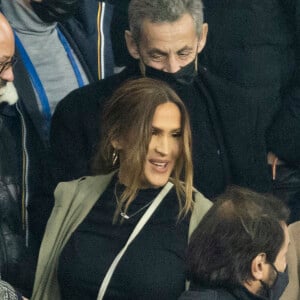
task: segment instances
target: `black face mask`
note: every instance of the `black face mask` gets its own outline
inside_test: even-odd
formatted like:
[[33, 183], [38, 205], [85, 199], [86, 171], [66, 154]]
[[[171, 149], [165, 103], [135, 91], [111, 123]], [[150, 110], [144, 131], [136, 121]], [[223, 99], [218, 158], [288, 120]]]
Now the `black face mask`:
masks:
[[267, 293], [267, 298], [271, 300], [278, 300], [281, 296], [283, 293], [289, 282], [288, 272], [288, 268], [286, 268], [284, 272], [279, 272], [273, 264], [271, 264], [271, 265], [277, 274], [277, 276], [274, 282], [270, 288], [265, 282], [261, 281], [262, 284]]
[[79, 1], [77, 0], [42, 0], [42, 2], [39, 2], [31, 1], [31, 5], [34, 11], [41, 20], [46, 23], [61, 22], [65, 21], [75, 13], [78, 6]]
[[195, 66], [196, 62], [194, 59], [192, 62], [181, 68], [181, 69], [174, 73], [169, 73], [159, 70], [153, 68], [149, 66], [145, 65], [145, 76], [154, 78], [159, 79], [168, 83], [171, 85], [175, 83], [179, 84], [180, 85], [188, 85], [192, 83], [197, 73]]

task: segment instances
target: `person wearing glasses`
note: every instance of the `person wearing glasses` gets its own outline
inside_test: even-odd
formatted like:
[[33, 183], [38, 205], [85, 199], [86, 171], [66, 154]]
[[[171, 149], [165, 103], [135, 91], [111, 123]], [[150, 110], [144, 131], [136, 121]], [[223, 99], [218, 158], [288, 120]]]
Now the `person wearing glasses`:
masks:
[[72, 37], [60, 23], [70, 17], [77, 11], [79, 0], [50, 1], [44, 0], [1, 0], [0, 5], [0, 9], [7, 19], [14, 31], [15, 39], [16, 54], [19, 60], [16, 74], [20, 74], [15, 79], [15, 85], [20, 95], [24, 94], [27, 96], [25, 104], [42, 141], [48, 146], [48, 142], [51, 119], [53, 113], [58, 102], [70, 92], [75, 89], [83, 86], [93, 80], [88, 67], [85, 62], [85, 58], [79, 50], [76, 43]]
[[[47, 196], [44, 179], [49, 177], [44, 161], [43, 146], [28, 115], [24, 103], [25, 99], [18, 96], [14, 83], [15, 76], [13, 69], [17, 62], [15, 55], [15, 44], [13, 32], [6, 18], [0, 13], [0, 140], [0, 258], [0, 278], [8, 282], [23, 294], [29, 297], [33, 282], [37, 254], [44, 227], [52, 206], [51, 196]], [[1, 297], [0, 299], [11, 299]]]
[[[15, 65], [17, 61], [17, 59], [15, 56], [9, 57], [8, 58], [4, 56], [4, 58], [3, 62], [0, 62], [0, 75], [1, 73], [0, 82], [0, 102], [2, 98], [5, 97], [6, 92], [10, 89], [13, 89], [13, 86], [11, 82], [9, 81], [12, 74], [9, 72]], [[8, 100], [12, 103], [16, 100], [12, 98], [11, 98]]]

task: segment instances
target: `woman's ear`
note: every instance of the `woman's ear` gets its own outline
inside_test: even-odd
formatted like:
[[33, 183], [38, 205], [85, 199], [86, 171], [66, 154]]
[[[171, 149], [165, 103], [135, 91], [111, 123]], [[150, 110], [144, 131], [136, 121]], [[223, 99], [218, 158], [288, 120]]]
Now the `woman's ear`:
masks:
[[111, 143], [114, 149], [119, 150], [120, 150], [124, 147], [122, 147], [120, 141], [118, 140], [115, 140], [111, 141]]

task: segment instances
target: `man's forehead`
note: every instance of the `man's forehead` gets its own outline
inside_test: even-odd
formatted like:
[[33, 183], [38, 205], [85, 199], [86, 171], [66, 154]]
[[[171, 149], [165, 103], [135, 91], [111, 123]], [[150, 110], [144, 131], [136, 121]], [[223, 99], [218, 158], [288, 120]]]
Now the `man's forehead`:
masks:
[[196, 35], [196, 32], [195, 23], [192, 17], [188, 14], [185, 14], [178, 19], [172, 22], [167, 21], [161, 22], [154, 22], [148, 18], [144, 19], [141, 25], [141, 36], [145, 38], [145, 37], [149, 36], [154, 37], [161, 34], [168, 34], [174, 32], [178, 34], [189, 32], [192, 34]]
[[179, 51], [185, 48], [194, 47], [195, 41], [199, 40], [198, 39], [193, 21], [188, 19], [192, 17], [188, 16], [187, 20], [186, 18], [173, 22], [169, 23], [171, 22], [154, 23], [149, 20], [145, 20], [142, 26], [140, 43], [141, 42], [140, 46], [146, 47], [148, 49], [157, 49], [165, 52], [170, 50], [175, 51]]
[[11, 42], [6, 40], [4, 41], [0, 39], [0, 61], [6, 61], [10, 59], [14, 54], [15, 50], [14, 43]]
[[10, 27], [7, 26], [2, 20], [2, 24], [0, 20], [0, 58], [2, 61], [5, 60], [5, 57], [10, 57], [14, 54], [15, 50], [15, 46], [13, 33]]
[[14, 46], [7, 43], [1, 43], [0, 41], [0, 61], [6, 61], [10, 59], [14, 54], [15, 51]]

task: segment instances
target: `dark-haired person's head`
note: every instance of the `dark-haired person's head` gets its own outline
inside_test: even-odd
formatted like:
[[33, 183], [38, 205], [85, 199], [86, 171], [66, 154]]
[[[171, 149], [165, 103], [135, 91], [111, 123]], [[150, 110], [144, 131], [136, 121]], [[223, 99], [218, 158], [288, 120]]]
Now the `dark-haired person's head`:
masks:
[[[191, 136], [188, 113], [183, 103], [176, 93], [165, 82], [149, 78], [142, 78], [127, 81], [117, 89], [106, 103], [101, 121], [102, 134], [100, 147], [94, 162], [94, 169], [96, 173], [106, 173], [117, 169], [120, 182], [128, 187], [127, 196], [121, 199], [130, 203], [138, 189], [152, 187], [156, 188], [164, 186], [170, 178], [174, 181], [177, 192], [180, 196], [182, 212], [186, 213], [192, 206], [192, 188], [193, 172], [191, 156]], [[185, 183], [183, 188], [181, 181]]]
[[125, 37], [128, 50], [131, 56], [135, 59], [139, 60], [142, 74], [147, 75], [152, 69], [174, 74], [180, 72], [192, 71], [197, 62], [197, 54], [201, 52], [205, 45], [208, 28], [207, 24], [203, 23], [203, 6], [201, 0], [131, 0], [128, 8], [129, 24], [130, 30], [125, 32]]
[[288, 280], [286, 269], [286, 255], [289, 243], [289, 238], [286, 223], [289, 213], [285, 205], [279, 200], [270, 195], [264, 195], [239, 187], [230, 187], [225, 193], [217, 198], [215, 203], [202, 220], [192, 235], [188, 251], [188, 261], [189, 275], [193, 286], [212, 288], [214, 289], [223, 288], [229, 291], [234, 291], [240, 287], [246, 288], [250, 293], [270, 299], [278, 299], [287, 284]]

